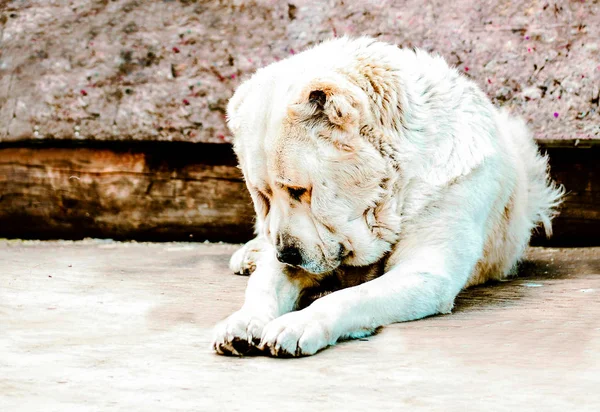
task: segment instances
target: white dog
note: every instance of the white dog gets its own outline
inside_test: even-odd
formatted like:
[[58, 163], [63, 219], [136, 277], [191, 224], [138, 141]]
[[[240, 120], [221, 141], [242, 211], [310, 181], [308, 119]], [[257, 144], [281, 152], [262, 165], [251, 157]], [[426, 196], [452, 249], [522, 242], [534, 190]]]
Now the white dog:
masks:
[[[234, 147], [257, 213], [256, 237], [233, 256], [231, 266], [237, 272], [252, 270], [242, 308], [217, 326], [213, 346], [216, 353], [238, 355], [263, 350], [275, 356], [309, 356], [341, 339], [364, 337], [380, 326], [450, 312], [457, 294], [465, 287], [509, 276], [526, 248], [533, 228], [540, 222], [550, 235], [551, 221], [564, 190], [549, 181], [546, 157], [541, 156], [523, 121], [493, 107], [482, 91], [472, 82], [447, 65], [443, 59], [418, 50], [405, 50], [367, 38], [352, 39], [336, 39], [260, 70], [237, 89], [228, 106], [229, 125], [235, 136]], [[296, 310], [309, 292], [332, 283], [334, 292], [319, 298], [303, 310]]]

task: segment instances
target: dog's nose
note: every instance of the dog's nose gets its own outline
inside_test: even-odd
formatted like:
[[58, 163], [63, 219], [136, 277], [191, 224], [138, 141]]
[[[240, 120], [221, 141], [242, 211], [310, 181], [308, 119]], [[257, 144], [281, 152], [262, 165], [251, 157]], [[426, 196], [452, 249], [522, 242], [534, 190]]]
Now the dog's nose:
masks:
[[287, 246], [278, 251], [277, 258], [280, 262], [295, 266], [299, 265], [302, 261], [301, 251], [295, 246]]

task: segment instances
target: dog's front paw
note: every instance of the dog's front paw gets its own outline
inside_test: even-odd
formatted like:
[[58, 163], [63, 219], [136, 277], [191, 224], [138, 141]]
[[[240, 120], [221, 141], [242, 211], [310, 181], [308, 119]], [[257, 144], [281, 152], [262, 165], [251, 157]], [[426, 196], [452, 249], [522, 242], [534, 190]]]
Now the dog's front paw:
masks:
[[215, 327], [214, 336], [212, 346], [213, 350], [222, 355], [232, 355], [237, 356], [257, 354], [260, 352], [257, 347], [261, 339], [264, 326], [273, 318], [267, 316], [258, 314], [248, 310], [241, 309], [231, 315]]
[[281, 357], [293, 357], [313, 355], [322, 349], [335, 343], [337, 338], [332, 336], [332, 332], [325, 319], [303, 310], [301, 311], [289, 313], [273, 320], [265, 326], [259, 348], [272, 356]]
[[255, 238], [244, 245], [234, 253], [230, 259], [229, 264], [230, 269], [232, 270], [234, 274], [249, 276], [251, 274], [256, 270], [256, 263], [263, 248], [264, 241], [259, 238]]

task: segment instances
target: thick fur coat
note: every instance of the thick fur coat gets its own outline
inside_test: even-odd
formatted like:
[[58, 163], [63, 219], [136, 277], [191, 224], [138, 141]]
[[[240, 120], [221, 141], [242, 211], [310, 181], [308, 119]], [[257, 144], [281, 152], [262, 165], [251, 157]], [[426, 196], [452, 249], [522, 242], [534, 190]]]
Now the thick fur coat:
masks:
[[[237, 272], [252, 272], [242, 308], [216, 327], [213, 347], [218, 353], [238, 355], [260, 350], [276, 356], [311, 355], [343, 338], [365, 337], [380, 326], [451, 311], [455, 297], [465, 287], [510, 276], [526, 248], [533, 228], [541, 224], [550, 235], [551, 221], [563, 192], [548, 180], [547, 158], [540, 154], [523, 121], [495, 108], [477, 85], [447, 65], [443, 59], [418, 50], [405, 50], [367, 38], [340, 39], [330, 41], [260, 70], [238, 88], [228, 106], [229, 125], [235, 136], [234, 147], [257, 213], [256, 238], [233, 255], [230, 266]], [[298, 310], [309, 292], [331, 283], [334, 278], [334, 292], [314, 300], [308, 307]]]

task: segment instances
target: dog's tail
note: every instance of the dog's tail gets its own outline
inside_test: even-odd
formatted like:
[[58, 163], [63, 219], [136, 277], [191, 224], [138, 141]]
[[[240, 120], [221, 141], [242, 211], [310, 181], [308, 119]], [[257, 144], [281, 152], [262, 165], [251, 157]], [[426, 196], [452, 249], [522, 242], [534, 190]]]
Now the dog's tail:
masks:
[[547, 237], [552, 236], [552, 220], [558, 213], [558, 208], [562, 202], [565, 191], [564, 186], [558, 185], [551, 180], [548, 154], [541, 154], [523, 119], [513, 116], [502, 110], [502, 119], [509, 128], [509, 133], [517, 144], [521, 159], [526, 169], [528, 188], [527, 192], [528, 196], [527, 211], [532, 227], [543, 226]]

